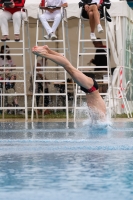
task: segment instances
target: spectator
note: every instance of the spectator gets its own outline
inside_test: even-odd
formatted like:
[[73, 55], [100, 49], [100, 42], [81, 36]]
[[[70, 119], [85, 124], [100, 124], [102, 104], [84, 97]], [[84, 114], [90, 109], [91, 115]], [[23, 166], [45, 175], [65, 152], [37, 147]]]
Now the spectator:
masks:
[[[48, 34], [43, 37], [47, 40], [49, 39], [53, 40], [57, 39], [57, 36], [55, 35], [56, 29], [57, 29], [62, 17], [61, 10], [60, 6], [61, 7], [66, 7], [68, 6], [67, 1], [68, 0], [58, 0], [54, 1], [50, 0], [46, 0], [46, 5], [48, 6], [44, 8], [45, 12], [40, 16], [40, 20], [47, 33]], [[49, 20], [54, 20], [52, 27], [50, 27], [49, 23], [47, 21]], [[41, 8], [41, 5], [40, 6]]]
[[[15, 88], [15, 82], [8, 82], [8, 80], [16, 80], [16, 75], [11, 75], [10, 77], [7, 73], [6, 78], [7, 83], [6, 81], [5, 83], [5, 93], [11, 94], [15, 92], [16, 91]], [[14, 96], [10, 95], [9, 97], [8, 95], [8, 99], [6, 95], [5, 99], [5, 103], [7, 107], [19, 107], [17, 96]], [[15, 114], [14, 110], [12, 110], [8, 109], [7, 112], [7, 114]], [[17, 109], [16, 113], [19, 114], [24, 114], [23, 110]]]
[[[18, 100], [17, 96], [13, 98], [12, 105], [14, 107], [19, 107]], [[25, 114], [24, 110], [20, 109], [16, 109], [16, 114], [24, 115]], [[13, 110], [11, 113], [14, 113], [15, 114]]]
[[[0, 5], [3, 9], [3, 11], [0, 15], [0, 23], [2, 34], [1, 42], [2, 41], [10, 40], [9, 37], [8, 24], [8, 20], [13, 19], [14, 34], [15, 36], [14, 40], [17, 41], [21, 40], [20, 39], [19, 35], [20, 35], [21, 18], [21, 8], [24, 7], [25, 1], [26, 0], [11, 0], [12, 4], [8, 6], [5, 4], [6, 0], [0, 0]], [[23, 19], [26, 18], [26, 13], [24, 12], [22, 12], [22, 17]]]
[[[13, 82], [8, 82], [9, 79], [10, 80], [16, 80], [16, 76], [12, 75], [10, 77], [7, 73], [6, 76], [6, 78], [5, 78], [7, 81], [6, 83], [5, 81], [5, 93], [11, 94], [15, 92], [15, 83]], [[14, 96], [13, 96], [9, 95], [11, 96], [6, 96], [5, 99], [5, 105], [8, 107], [12, 107], [12, 103], [14, 100]], [[12, 114], [12, 110], [9, 110], [8, 108], [7, 113], [8, 114]]]
[[[9, 46], [5, 45], [7, 46], [1, 46], [0, 53], [0, 54], [4, 54], [4, 53], [7, 55], [0, 55], [0, 67], [5, 67], [3, 66], [8, 67], [14, 66], [13, 62], [10, 55], [8, 54], [10, 53]], [[0, 82], [0, 92], [4, 91], [3, 90], [3, 82]], [[3, 80], [5, 77], [4, 78], [2, 73], [0, 76], [0, 80]], [[0, 107], [2, 104], [2, 99], [0, 96]], [[7, 97], [5, 97], [6, 101], [7, 103]], [[9, 73], [9, 69], [7, 69], [6, 72], [8, 71]], [[3, 69], [0, 69], [0, 71], [3, 71]], [[2, 109], [0, 112], [2, 113]], [[6, 75], [7, 77], [7, 74]], [[9, 78], [8, 79], [9, 81]]]
[[[4, 88], [3, 87], [3, 82], [0, 82], [0, 89]], [[3, 78], [1, 74], [0, 75], [0, 80], [3, 80]]]
[[[15, 92], [15, 82], [6, 82], [5, 84], [5, 88], [6, 90], [11, 89], [13, 89]], [[6, 75], [6, 80], [16, 80], [16, 75], [12, 75], [10, 76]]]
[[[6, 80], [5, 83], [5, 93], [10, 94], [14, 93], [15, 91], [15, 82], [10, 82], [10, 80], [16, 80], [16, 75], [14, 75], [6, 74], [5, 79]], [[12, 106], [12, 101], [13, 103], [14, 96], [10, 95], [11, 96], [5, 96], [5, 105], [8, 106]]]
[[87, 0], [82, 0], [83, 2], [84, 3], [79, 2], [79, 6], [83, 6], [83, 11], [86, 11], [86, 13], [89, 19], [90, 27], [91, 30], [90, 37], [93, 41], [94, 40], [96, 39], [95, 32], [95, 27], [97, 27], [97, 29], [98, 33], [102, 33], [103, 31], [103, 29], [100, 23], [100, 14], [98, 10], [100, 8], [101, 4], [104, 1], [102, 0], [91, 0], [93, 1]]
[[[89, 63], [89, 65], [94, 64], [96, 66], [107, 66], [107, 55], [105, 54], [96, 54], [98, 53], [107, 53], [106, 47], [107, 46], [103, 45], [102, 41], [100, 41], [100, 39], [101, 38], [97, 38], [98, 41], [93, 41], [93, 45], [94, 45], [96, 49], [96, 53], [95, 57], [89, 61], [88, 65]], [[95, 74], [90, 72], [84, 72], [85, 75], [94, 79], [96, 78]], [[98, 71], [107, 71], [107, 68], [96, 68], [93, 70]], [[97, 77], [101, 79], [103, 78], [101, 74], [98, 74], [99, 77]]]
[[[1, 49], [0, 54], [4, 54], [2, 55], [0, 55], [0, 66], [2, 67], [6, 66], [7, 67], [14, 67], [17, 65], [14, 65], [13, 61], [10, 55], [10, 50], [8, 45], [4, 46], [5, 45], [1, 46]], [[7, 71], [11, 71], [12, 70], [7, 68], [6, 72]], [[3, 71], [3, 69], [0, 70]]]
[[[91, 59], [90, 62], [91, 63], [95, 65], [96, 66], [101, 66], [100, 68], [95, 68], [94, 71], [107, 71], [107, 68], [102, 68], [102, 66], [107, 66], [108, 66], [107, 59], [107, 47], [104, 45], [103, 45], [102, 41], [100, 41], [100, 38], [97, 38], [99, 41], [93, 41], [93, 45], [94, 45], [96, 49], [96, 55], [95, 55], [94, 59]], [[99, 85], [99, 91], [105, 93], [107, 90], [107, 86], [106, 84], [104, 85]], [[98, 73], [94, 75], [96, 79], [103, 79], [103, 73]], [[97, 54], [98, 53], [100, 53], [102, 54], [100, 54]], [[103, 54], [102, 53], [104, 53], [106, 54]]]
[[[96, 50], [96, 55], [95, 55], [94, 59], [92, 59], [91, 58], [90, 63], [92, 63], [97, 66], [107, 66], [107, 55], [105, 54], [97, 54], [98, 53], [107, 53], [107, 50], [105, 45], [103, 45], [102, 41], [100, 41], [100, 38], [97, 38], [99, 41], [93, 41], [93, 45], [95, 46]], [[108, 69], [106, 68], [95, 68], [95, 71], [103, 71], [101, 70], [105, 71]]]
[[[10, 50], [8, 45], [4, 46], [5, 45], [1, 46], [1, 51], [0, 53], [4, 55], [0, 55], [0, 66], [3, 67], [5, 66], [7, 68], [4, 70], [5, 69], [1, 69], [1, 71], [5, 71], [5, 74], [4, 76], [1, 75], [2, 78], [5, 79], [5, 84], [4, 88], [2, 83], [1, 85], [2, 87], [5, 91], [5, 93], [14, 93], [15, 91], [15, 82], [10, 82], [10, 80], [16, 80], [16, 75], [14, 74], [9, 73], [11, 72], [13, 68], [11, 69], [7, 67], [13, 67], [17, 65], [14, 65], [13, 61], [10, 55]], [[12, 105], [13, 97], [11, 96], [5, 96], [5, 104], [6, 106], [10, 105], [10, 106]]]

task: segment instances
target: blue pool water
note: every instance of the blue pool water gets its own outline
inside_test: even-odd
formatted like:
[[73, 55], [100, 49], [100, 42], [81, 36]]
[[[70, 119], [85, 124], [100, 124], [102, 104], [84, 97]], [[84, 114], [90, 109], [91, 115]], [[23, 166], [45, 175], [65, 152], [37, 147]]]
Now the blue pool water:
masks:
[[69, 128], [65, 128], [65, 123], [12, 123], [0, 123], [0, 200], [72, 200], [124, 200], [133, 200], [133, 122], [123, 123], [114, 123], [107, 127], [91, 127], [87, 124], [81, 125], [74, 129], [74, 123], [69, 123]]

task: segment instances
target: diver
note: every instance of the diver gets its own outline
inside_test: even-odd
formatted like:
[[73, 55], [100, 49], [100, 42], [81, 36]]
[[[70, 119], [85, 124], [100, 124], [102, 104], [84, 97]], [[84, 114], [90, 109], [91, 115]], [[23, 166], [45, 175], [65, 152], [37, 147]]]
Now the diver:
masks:
[[98, 120], [100, 120], [104, 121], [106, 118], [106, 108], [104, 100], [102, 98], [99, 93], [98, 86], [97, 82], [93, 79], [89, 77], [88, 77], [80, 71], [73, 66], [72, 65], [67, 59], [67, 58], [62, 55], [59, 53], [52, 50], [46, 45], [44, 46], [34, 46], [32, 49], [32, 51], [35, 55], [43, 57], [48, 59], [52, 61], [58, 65], [62, 66], [70, 75], [73, 79], [81, 88], [86, 94], [87, 106], [88, 104], [89, 110], [94, 111], [92, 117]]

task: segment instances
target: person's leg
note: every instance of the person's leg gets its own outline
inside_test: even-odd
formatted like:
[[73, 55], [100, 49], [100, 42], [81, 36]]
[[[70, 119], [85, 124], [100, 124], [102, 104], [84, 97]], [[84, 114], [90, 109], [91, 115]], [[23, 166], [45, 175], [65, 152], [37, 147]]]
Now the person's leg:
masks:
[[40, 96], [36, 96], [36, 102], [37, 108], [39, 105]]
[[91, 32], [90, 33], [90, 37], [92, 40], [96, 40], [96, 36], [94, 32], [95, 30], [95, 22], [94, 15], [92, 11], [91, 11], [87, 13], [89, 14], [89, 20]]
[[[18, 11], [16, 12], [12, 15], [13, 23], [15, 37], [15, 41], [19, 41], [20, 39], [19, 38], [21, 23], [21, 11]], [[25, 12], [22, 12], [22, 15], [23, 19], [27, 17], [26, 16]]]
[[99, 33], [104, 31], [103, 30], [103, 29], [100, 23], [100, 13], [99, 13], [97, 5], [93, 5], [89, 6], [89, 8], [88, 12], [93, 12], [95, 24], [97, 27], [97, 29]]
[[[36, 106], [39, 107], [40, 96], [37, 95], [36, 98]], [[38, 114], [41, 114], [39, 108], [37, 111]], [[38, 93], [40, 93], [39, 91]]]
[[45, 12], [45, 13], [39, 16], [39, 18], [48, 35], [51, 34], [52, 30], [52, 29], [47, 21], [49, 20], [53, 20], [53, 15], [54, 14], [50, 13]]
[[98, 10], [97, 5], [93, 5], [89, 6], [89, 11], [87, 12], [93, 12], [93, 14], [95, 22], [96, 25], [100, 24], [100, 15]]
[[61, 12], [58, 11], [57, 13], [55, 10], [55, 12], [54, 15], [55, 13], [54, 20], [52, 27], [52, 32], [54, 32], [54, 34], [59, 25], [62, 18]]
[[3, 38], [4, 39], [5, 38], [6, 39], [7, 38], [9, 34], [8, 25], [8, 19], [9, 21], [12, 17], [12, 14], [11, 13], [7, 11], [3, 11], [0, 15], [0, 22], [1, 30]]
[[89, 20], [91, 31], [91, 33], [94, 33], [95, 29], [95, 22], [94, 15], [92, 11], [90, 11], [89, 14]]
[[[49, 96], [44, 96], [44, 105], [46, 108], [49, 104]], [[44, 92], [45, 94], [48, 93], [49, 93], [49, 92], [48, 88], [45, 88]]]
[[42, 57], [44, 57], [51, 60], [52, 61], [59, 65], [63, 66], [66, 71], [68, 72], [77, 84], [87, 89], [91, 88], [93, 85], [93, 79], [88, 77], [71, 65], [71, 64], [65, 57], [54, 51], [49, 49], [47, 46], [40, 47], [34, 46], [36, 47], [33, 47], [32, 51], [33, 53]]

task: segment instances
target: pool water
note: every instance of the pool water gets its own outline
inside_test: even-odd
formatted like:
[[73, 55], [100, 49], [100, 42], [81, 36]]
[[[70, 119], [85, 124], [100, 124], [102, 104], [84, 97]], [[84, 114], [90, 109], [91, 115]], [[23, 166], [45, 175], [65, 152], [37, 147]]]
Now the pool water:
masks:
[[44, 199], [55, 200], [104, 200], [106, 199], [111, 200], [128, 200], [133, 199], [133, 122], [123, 123], [113, 123], [107, 127], [90, 127], [89, 125], [85, 124], [75, 128], [73, 123], [69, 123], [69, 128], [65, 128], [65, 123], [17, 123], [0, 123], [0, 200], [46, 200]]

